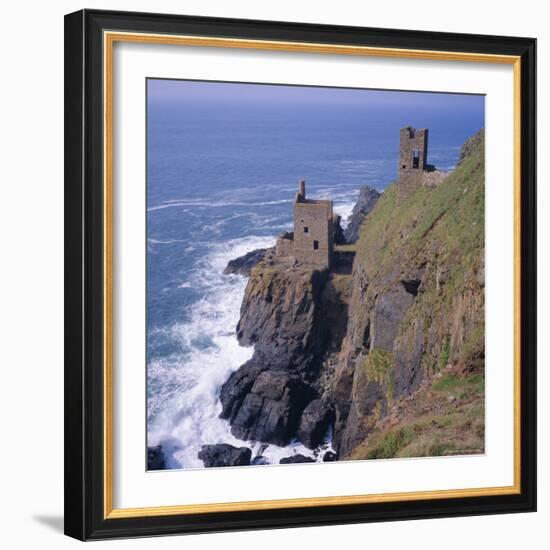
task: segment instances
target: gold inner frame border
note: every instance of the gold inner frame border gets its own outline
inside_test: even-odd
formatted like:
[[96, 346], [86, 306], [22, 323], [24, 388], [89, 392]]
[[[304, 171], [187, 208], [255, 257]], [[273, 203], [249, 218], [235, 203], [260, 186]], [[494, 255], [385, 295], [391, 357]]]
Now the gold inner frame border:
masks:
[[[104, 410], [104, 519], [148, 517], [221, 512], [302, 508], [306, 507], [395, 502], [520, 494], [521, 490], [520, 382], [521, 378], [520, 349], [521, 338], [520, 323], [521, 222], [521, 64], [519, 56], [444, 51], [422, 50], [310, 43], [161, 34], [103, 31], [103, 93], [104, 151], [103, 182], [104, 200], [103, 208], [104, 220], [104, 350], [103, 368]], [[112, 382], [113, 374], [112, 343], [113, 339], [112, 308], [113, 278], [113, 155], [112, 145], [113, 125], [113, 46], [117, 42], [248, 49], [327, 54], [507, 64], [513, 65], [514, 123], [514, 363], [514, 485], [508, 486], [339, 496], [181, 505], [138, 508], [113, 508], [113, 388]]]

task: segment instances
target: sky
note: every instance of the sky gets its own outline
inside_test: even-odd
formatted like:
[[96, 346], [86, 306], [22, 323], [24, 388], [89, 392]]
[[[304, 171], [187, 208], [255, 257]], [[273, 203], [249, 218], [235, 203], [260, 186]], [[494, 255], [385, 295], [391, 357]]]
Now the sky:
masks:
[[484, 112], [484, 95], [419, 92], [409, 92], [363, 89], [256, 84], [209, 82], [201, 81], [148, 79], [148, 99], [154, 103], [175, 103], [191, 101], [198, 104], [246, 103], [251, 104], [268, 103], [272, 105], [314, 105], [337, 106], [358, 104], [385, 107], [406, 103], [411, 108], [456, 109], [461, 110], [465, 109]]

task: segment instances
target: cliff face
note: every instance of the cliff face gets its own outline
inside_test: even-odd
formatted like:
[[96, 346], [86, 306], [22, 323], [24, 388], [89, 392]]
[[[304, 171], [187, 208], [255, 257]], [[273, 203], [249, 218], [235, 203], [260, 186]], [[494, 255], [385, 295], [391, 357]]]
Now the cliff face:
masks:
[[229, 261], [226, 267], [223, 271], [224, 275], [233, 274], [237, 274], [249, 276], [251, 269], [263, 259], [266, 253], [266, 249], [256, 249], [240, 257], [233, 260]]
[[[482, 391], [443, 396], [431, 386], [448, 378], [460, 380], [469, 388], [470, 377], [483, 381], [484, 353], [484, 149], [482, 136], [468, 141], [456, 170], [436, 185], [422, 185], [402, 191], [399, 181], [389, 186], [361, 225], [351, 275], [316, 271], [266, 259], [251, 270], [236, 334], [243, 345], [255, 345], [254, 357], [231, 376], [221, 389], [222, 417], [229, 419], [234, 436], [282, 445], [297, 437], [311, 449], [318, 445], [330, 424], [334, 426], [333, 445], [341, 459], [374, 457], [373, 444], [396, 436], [391, 431], [402, 416], [424, 414], [437, 402], [440, 415], [455, 413], [461, 406], [474, 408], [482, 416]], [[420, 411], [405, 404], [413, 394], [426, 405]], [[435, 447], [428, 445], [419, 453], [433, 453]], [[483, 446], [483, 437], [475, 442], [476, 449]], [[473, 402], [462, 403], [464, 395]]]
[[354, 450], [403, 397], [415, 392], [426, 378], [430, 379], [449, 364], [465, 365], [467, 369], [483, 372], [484, 354], [484, 154], [483, 139], [478, 139], [475, 147], [468, 141], [468, 150], [458, 168], [435, 188], [422, 185], [402, 196], [397, 182], [387, 189], [361, 228], [354, 264], [348, 326], [333, 384], [336, 413], [335, 438], [342, 459], [351, 454]]
[[[313, 438], [312, 446], [323, 434], [310, 433], [320, 431], [318, 424], [327, 424], [330, 412], [328, 407], [310, 406], [307, 415], [308, 419], [300, 424], [303, 411], [318, 395], [317, 385], [323, 356], [332, 339], [342, 337], [348, 312], [338, 302], [338, 298], [329, 293], [328, 273], [302, 268], [280, 263], [275, 267], [261, 261], [251, 272], [241, 309], [241, 316], [237, 329], [237, 336], [241, 345], [255, 345], [254, 357], [236, 371], [223, 386], [220, 397], [223, 408], [221, 416], [230, 420], [232, 433], [239, 438], [256, 440], [283, 445], [295, 437], [299, 428], [304, 439]], [[332, 318], [323, 314], [327, 309], [331, 310]], [[337, 319], [339, 310], [344, 319]]]

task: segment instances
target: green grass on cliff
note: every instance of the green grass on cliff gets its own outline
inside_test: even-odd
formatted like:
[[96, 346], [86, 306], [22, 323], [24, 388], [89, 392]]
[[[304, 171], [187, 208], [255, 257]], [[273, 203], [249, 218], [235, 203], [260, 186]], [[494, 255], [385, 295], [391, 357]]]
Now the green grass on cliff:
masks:
[[439, 371], [443, 368], [448, 364], [450, 351], [450, 340], [449, 336], [445, 336], [444, 341], [442, 347], [442, 351], [439, 360]]
[[397, 257], [401, 256], [405, 246], [408, 255], [420, 252], [428, 243], [432, 243], [446, 258], [456, 254], [464, 258], [484, 244], [484, 147], [479, 147], [477, 151], [467, 159], [437, 187], [420, 186], [404, 198], [400, 192], [398, 183], [391, 184], [385, 191], [361, 228], [361, 234], [357, 246], [357, 255], [364, 264], [369, 264], [369, 259], [376, 258], [378, 264], [372, 267], [377, 271], [383, 271]]
[[484, 395], [485, 381], [483, 374], [473, 374], [465, 378], [461, 378], [453, 375], [445, 375], [433, 383], [432, 389], [437, 392], [443, 392], [452, 397], [460, 399], [467, 399], [471, 397]]
[[393, 357], [391, 353], [381, 349], [375, 348], [368, 353], [362, 360], [362, 366], [367, 380], [376, 382], [387, 388], [386, 398], [389, 403], [393, 400], [394, 391], [393, 362]]
[[376, 427], [366, 441], [356, 447], [347, 459], [374, 459], [453, 455], [460, 454], [478, 454], [484, 452], [484, 421], [485, 417], [484, 398], [484, 377], [482, 373], [475, 373], [465, 376], [449, 373], [434, 379], [431, 385], [419, 391], [411, 401], [403, 401], [402, 408]]

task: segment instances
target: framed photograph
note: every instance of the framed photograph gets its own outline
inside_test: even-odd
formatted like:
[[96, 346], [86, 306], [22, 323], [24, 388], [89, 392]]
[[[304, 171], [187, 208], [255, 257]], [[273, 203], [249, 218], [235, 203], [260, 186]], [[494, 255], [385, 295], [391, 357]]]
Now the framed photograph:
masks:
[[536, 509], [536, 454], [535, 39], [86, 10], [65, 16], [65, 225], [66, 229], [65, 466], [65, 530], [81, 540], [529, 511]]

